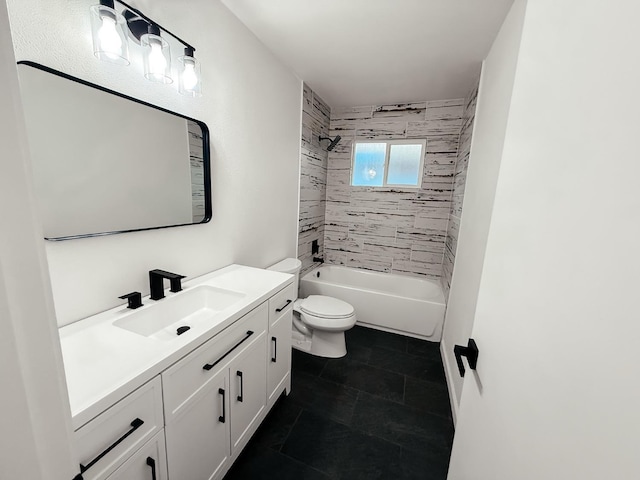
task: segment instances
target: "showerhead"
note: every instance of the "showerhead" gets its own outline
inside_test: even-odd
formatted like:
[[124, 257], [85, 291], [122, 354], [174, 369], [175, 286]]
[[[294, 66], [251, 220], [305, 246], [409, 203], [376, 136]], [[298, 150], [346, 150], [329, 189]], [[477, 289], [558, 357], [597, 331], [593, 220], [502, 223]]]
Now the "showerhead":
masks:
[[341, 139], [341, 135], [337, 135], [333, 140], [329, 137], [325, 137], [319, 136], [319, 141], [328, 140], [330, 140], [330, 143], [327, 148], [327, 151], [330, 151], [334, 149]]

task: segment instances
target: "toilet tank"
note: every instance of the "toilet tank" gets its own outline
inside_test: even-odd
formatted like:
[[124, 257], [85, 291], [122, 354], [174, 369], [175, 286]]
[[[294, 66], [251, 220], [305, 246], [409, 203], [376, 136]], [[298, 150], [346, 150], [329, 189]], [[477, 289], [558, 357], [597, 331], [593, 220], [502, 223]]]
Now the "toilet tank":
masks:
[[295, 291], [297, 296], [299, 296], [298, 290], [299, 286], [299, 275], [301, 268], [302, 264], [300, 260], [295, 258], [287, 258], [267, 268], [267, 270], [278, 271], [278, 272], [287, 273], [295, 275], [294, 281], [294, 285]]

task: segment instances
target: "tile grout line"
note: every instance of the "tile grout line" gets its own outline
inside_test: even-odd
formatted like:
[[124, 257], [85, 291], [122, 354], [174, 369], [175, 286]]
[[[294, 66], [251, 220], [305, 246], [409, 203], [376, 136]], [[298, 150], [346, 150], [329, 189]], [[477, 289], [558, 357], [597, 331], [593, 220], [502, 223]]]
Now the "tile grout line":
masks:
[[403, 390], [402, 401], [402, 405], [407, 406], [406, 401], [406, 394], [407, 380], [407, 376], [405, 375], [403, 375]]
[[307, 468], [317, 472], [330, 479], [332, 478], [327, 472], [320, 470], [317, 468], [299, 459], [292, 457], [287, 454], [280, 451], [277, 451], [279, 454], [296, 463], [304, 466]]
[[325, 362], [322, 368], [318, 374], [317, 377], [321, 378], [322, 373], [324, 372], [326, 368], [329, 363], [329, 359], [327, 362]]
[[277, 451], [278, 452], [290, 458], [289, 456], [282, 452], [282, 449], [284, 445], [289, 438], [290, 435], [298, 421], [300, 417], [304, 411], [304, 410], [301, 406], [300, 411], [296, 417], [295, 421], [292, 424], [288, 432]]

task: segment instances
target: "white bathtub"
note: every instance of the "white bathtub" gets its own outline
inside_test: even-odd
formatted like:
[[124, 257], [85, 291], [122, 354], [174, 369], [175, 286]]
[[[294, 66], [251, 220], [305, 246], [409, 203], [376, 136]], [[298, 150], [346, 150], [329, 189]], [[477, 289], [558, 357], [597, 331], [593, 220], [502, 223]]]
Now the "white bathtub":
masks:
[[325, 265], [311, 271], [300, 280], [300, 295], [302, 299], [310, 295], [327, 295], [346, 301], [355, 307], [358, 324], [392, 332], [399, 333], [434, 341], [440, 341], [445, 310], [444, 294], [438, 282], [414, 277], [374, 272], [334, 265]]

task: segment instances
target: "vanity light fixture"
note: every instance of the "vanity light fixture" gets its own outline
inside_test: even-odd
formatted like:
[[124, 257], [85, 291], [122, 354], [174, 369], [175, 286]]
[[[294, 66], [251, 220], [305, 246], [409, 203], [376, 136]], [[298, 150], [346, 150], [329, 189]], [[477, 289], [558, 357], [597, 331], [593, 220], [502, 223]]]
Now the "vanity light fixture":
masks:
[[126, 65], [130, 64], [128, 56], [128, 42], [123, 28], [125, 24], [125, 20], [123, 16], [115, 10], [114, 0], [101, 0], [99, 5], [95, 5], [91, 7], [91, 21], [93, 37], [94, 55], [99, 59], [115, 63]]
[[[94, 50], [96, 58], [129, 66], [127, 37], [143, 48], [144, 75], [149, 81], [168, 84], [173, 82], [171, 60], [171, 46], [165, 33], [184, 46], [184, 55], [178, 58], [179, 81], [178, 89], [181, 94], [196, 97], [201, 95], [201, 75], [200, 64], [194, 57], [195, 48], [133, 7], [120, 0], [100, 0], [100, 4], [91, 7]], [[120, 13], [115, 7], [115, 2], [122, 6]]]
[[194, 50], [191, 46], [184, 49], [184, 55], [178, 58], [180, 64], [179, 83], [179, 91], [181, 94], [196, 97], [201, 96], [201, 75], [199, 62], [194, 58]]

